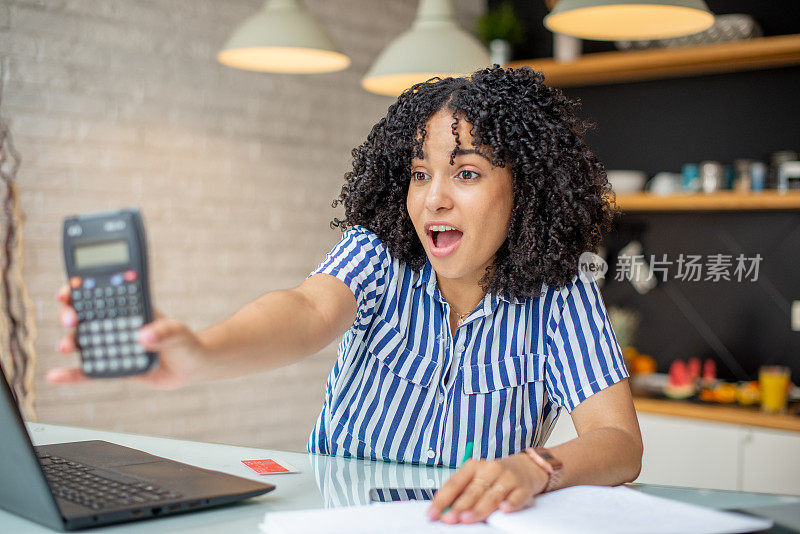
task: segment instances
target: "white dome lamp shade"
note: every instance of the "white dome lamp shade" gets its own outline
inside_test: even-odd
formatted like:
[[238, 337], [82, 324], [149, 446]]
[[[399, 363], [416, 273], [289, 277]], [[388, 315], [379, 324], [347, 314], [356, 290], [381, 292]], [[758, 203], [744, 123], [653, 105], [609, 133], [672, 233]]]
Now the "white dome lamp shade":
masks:
[[297, 0], [266, 0], [262, 10], [246, 20], [235, 29], [233, 33], [217, 56], [219, 62], [230, 67], [261, 72], [296, 74], [309, 74], [339, 71], [347, 68], [350, 64], [350, 58], [339, 50], [322, 27], [298, 4]]
[[560, 0], [544, 19], [544, 25], [553, 32], [591, 40], [646, 40], [670, 38], [688, 35], [704, 31], [714, 24], [714, 16], [703, 0]]
[[465, 76], [480, 68], [488, 66], [490, 61], [488, 50], [474, 37], [459, 27], [454, 18], [454, 11], [451, 0], [420, 0], [416, 17], [412, 27], [394, 40], [382, 51], [362, 80], [362, 88], [373, 93], [395, 97], [416, 83], [423, 82], [433, 77]]

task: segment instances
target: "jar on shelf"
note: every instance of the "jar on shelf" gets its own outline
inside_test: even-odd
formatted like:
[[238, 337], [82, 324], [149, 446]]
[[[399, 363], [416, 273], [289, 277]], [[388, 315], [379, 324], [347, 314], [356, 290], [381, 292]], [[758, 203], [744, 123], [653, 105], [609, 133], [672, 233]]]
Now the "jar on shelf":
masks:
[[751, 166], [750, 172], [751, 174], [751, 191], [760, 191], [765, 190], [767, 178], [767, 166], [764, 162], [758, 161], [754, 161]]
[[699, 168], [697, 164], [693, 163], [684, 163], [681, 168], [682, 180], [682, 189], [687, 192], [695, 192], [700, 190]]
[[752, 161], [748, 159], [738, 159], [734, 161], [734, 176], [732, 188], [737, 191], [748, 191], [752, 190]]
[[779, 192], [785, 192], [788, 190], [800, 190], [800, 161], [783, 161], [778, 168], [778, 188]]
[[724, 167], [718, 161], [705, 161], [700, 163], [700, 178], [701, 190], [707, 194], [716, 192], [723, 188], [724, 172]]
[[779, 176], [779, 169], [781, 164], [788, 161], [796, 161], [800, 158], [796, 151], [788, 150], [774, 151], [770, 156], [770, 165], [767, 188], [774, 189], [780, 189]]

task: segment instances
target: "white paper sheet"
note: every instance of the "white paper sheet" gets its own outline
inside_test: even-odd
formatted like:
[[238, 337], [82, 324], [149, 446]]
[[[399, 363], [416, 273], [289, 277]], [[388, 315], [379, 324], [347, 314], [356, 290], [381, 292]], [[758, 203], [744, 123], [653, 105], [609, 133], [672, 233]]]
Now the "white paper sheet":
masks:
[[539, 496], [535, 500], [533, 507], [513, 514], [496, 513], [489, 517], [489, 524], [511, 533], [529, 532], [534, 533], [582, 534], [589, 532], [595, 533], [638, 534], [683, 534], [687, 532], [702, 534], [714, 534], [750, 532], [768, 529], [772, 521], [743, 515], [720, 511], [653, 496], [625, 487], [576, 486]]
[[424, 513], [431, 503], [425, 501], [407, 501], [390, 503], [378, 503], [370, 505], [323, 509], [267, 513], [259, 527], [265, 534], [306, 534], [310, 533], [341, 534], [409, 534], [503, 534], [502, 532], [484, 523], [451, 526], [438, 521], [430, 521]]
[[700, 534], [721, 534], [759, 531], [769, 528], [773, 522], [769, 520], [715, 510], [648, 495], [626, 487], [577, 486], [539, 496], [531, 508], [511, 514], [496, 512], [484, 523], [453, 526], [429, 521], [425, 513], [430, 503], [423, 501], [411, 501], [336, 508], [267, 513], [259, 528], [267, 534], [321, 533], [342, 534], [404, 533], [425, 534], [453, 533], [458, 534], [583, 534], [587, 533], [644, 534], [682, 534], [689, 532]]

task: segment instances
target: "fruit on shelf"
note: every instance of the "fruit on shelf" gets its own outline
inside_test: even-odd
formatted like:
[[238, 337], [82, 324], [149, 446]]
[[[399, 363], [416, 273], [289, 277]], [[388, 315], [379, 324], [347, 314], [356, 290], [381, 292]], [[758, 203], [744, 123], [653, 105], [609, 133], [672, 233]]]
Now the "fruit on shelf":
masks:
[[663, 391], [666, 396], [675, 399], [684, 399], [694, 395], [696, 388], [690, 376], [688, 367], [683, 360], [677, 359], [670, 366], [668, 383], [664, 387]]
[[716, 365], [714, 360], [709, 358], [704, 361], [703, 365], [702, 378], [702, 382], [707, 385], [714, 383], [717, 379], [716, 372]]
[[760, 391], [758, 381], [752, 381], [750, 382], [743, 382], [738, 385], [736, 393], [736, 400], [740, 405], [747, 406], [757, 404], [760, 400]]
[[713, 388], [714, 400], [721, 403], [732, 403], [736, 401], [737, 387], [735, 384], [724, 382]]
[[705, 402], [716, 402], [715, 394], [713, 389], [709, 388], [705, 388], [700, 391], [698, 395], [698, 399]]
[[650, 355], [638, 353], [632, 358], [630, 370], [633, 374], [651, 374], [657, 372], [657, 365], [654, 359]]
[[711, 387], [704, 388], [699, 392], [698, 397], [700, 401], [723, 403], [729, 404], [734, 402], [738, 399], [739, 391], [739, 387], [735, 384], [724, 382], [720, 382]]

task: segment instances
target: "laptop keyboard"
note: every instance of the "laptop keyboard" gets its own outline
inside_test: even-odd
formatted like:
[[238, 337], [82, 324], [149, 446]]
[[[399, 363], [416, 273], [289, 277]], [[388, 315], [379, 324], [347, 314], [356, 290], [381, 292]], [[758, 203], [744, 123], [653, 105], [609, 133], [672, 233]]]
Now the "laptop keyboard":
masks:
[[92, 473], [95, 468], [37, 451], [38, 458], [53, 493], [59, 497], [96, 510], [114, 507], [144, 505], [179, 498], [180, 494], [160, 488], [145, 482], [131, 484], [121, 483]]

